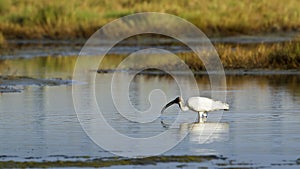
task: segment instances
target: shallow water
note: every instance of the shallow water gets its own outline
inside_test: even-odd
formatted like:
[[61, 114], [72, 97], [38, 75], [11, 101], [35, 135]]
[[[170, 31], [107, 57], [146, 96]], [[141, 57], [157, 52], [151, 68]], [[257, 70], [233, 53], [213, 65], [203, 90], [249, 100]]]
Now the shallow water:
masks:
[[[172, 106], [162, 118], [168, 123], [172, 123], [178, 114], [185, 116], [176, 126], [170, 129], [174, 135], [178, 135], [190, 129], [190, 133], [177, 145], [162, 155], [216, 155], [228, 158], [226, 166], [236, 166], [240, 165], [254, 167], [269, 167], [275, 165], [283, 165], [287, 164], [296, 165], [295, 160], [300, 157], [300, 94], [300, 75], [227, 75], [227, 101], [231, 107], [229, 111], [225, 111], [220, 121], [215, 118], [223, 112], [215, 112], [210, 114], [206, 123], [202, 124], [193, 124], [196, 114], [192, 112], [180, 112], [177, 106]], [[110, 157], [114, 155], [99, 147], [88, 137], [79, 124], [74, 108], [72, 98], [72, 86], [24, 86], [21, 93], [7, 93], [0, 95], [0, 160], [15, 160], [19, 161], [30, 160], [50, 160], [63, 159], [61, 160]], [[111, 101], [105, 97], [110, 96], [110, 80], [112, 73], [96, 74], [96, 95], [97, 101], [108, 123], [120, 133], [137, 138], [142, 138], [154, 136], [166, 130], [160, 123], [161, 118], [156, 119], [149, 123], [141, 124], [127, 120], [119, 114]], [[165, 100], [153, 99], [151, 105], [161, 107], [168, 100], [180, 94], [179, 89], [175, 82], [170, 76], [162, 75], [152, 75], [140, 74], [133, 79], [129, 88], [129, 97], [132, 105], [141, 110], [146, 110], [151, 106], [148, 100], [149, 95], [153, 89], [159, 88], [164, 91], [166, 96]], [[19, 67], [18, 74], [30, 76], [49, 78], [62, 77], [70, 79], [72, 66], [68, 68], [57, 68], [47, 67], [43, 69], [37, 63], [37, 67], [29, 68]], [[197, 75], [196, 79], [199, 87], [201, 96], [210, 96], [210, 84], [207, 75]], [[40, 62], [39, 57], [31, 60], [12, 60], [9, 64], [21, 65], [25, 62]], [[215, 161], [204, 165], [213, 166], [222, 165], [223, 161]], [[98, 126], [92, 119], [85, 119], [94, 127]], [[119, 78], [126, 78], [128, 73], [118, 73]], [[126, 108], [127, 101], [119, 100], [119, 104]], [[85, 88], [91, 88], [88, 82], [87, 84], [75, 84]], [[126, 91], [117, 91], [118, 96], [126, 95]], [[215, 128], [212, 135], [207, 134], [210, 128]], [[197, 92], [198, 88], [193, 88], [189, 90]], [[81, 97], [92, 97], [88, 94]], [[204, 124], [206, 128], [202, 130]]]
[[[76, 56], [80, 51], [86, 41], [85, 39], [77, 40], [8, 40], [9, 49], [1, 54], [0, 60], [7, 59], [15, 59], [19, 58], [23, 59], [27, 59], [35, 57], [60, 56]], [[155, 46], [157, 48], [168, 50], [174, 53], [183, 52], [188, 52], [192, 51], [180, 42], [171, 38], [166, 37], [162, 38], [162, 36], [157, 37], [152, 35], [153, 36], [148, 36], [134, 37], [127, 39], [121, 42], [109, 51], [112, 54], [129, 54], [139, 50]], [[284, 33], [280, 34], [274, 34], [251, 36], [243, 36], [221, 37], [210, 38], [212, 43], [247, 44], [274, 43], [285, 42], [293, 40], [298, 34], [296, 32]], [[95, 49], [91, 48], [89, 54], [94, 55], [98, 55], [101, 48], [107, 48], [106, 43], [102, 43], [100, 48]], [[186, 39], [190, 44], [199, 43], [194, 39]]]

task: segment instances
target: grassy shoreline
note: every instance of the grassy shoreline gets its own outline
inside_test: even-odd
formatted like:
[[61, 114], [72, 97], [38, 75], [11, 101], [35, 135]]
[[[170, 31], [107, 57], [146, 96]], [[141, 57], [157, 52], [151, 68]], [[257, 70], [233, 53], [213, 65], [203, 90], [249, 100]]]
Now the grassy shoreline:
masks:
[[[273, 70], [300, 70], [300, 41], [294, 41], [292, 42], [288, 42], [269, 44], [263, 44], [265, 43], [249, 45], [231, 44], [215, 44], [215, 47], [218, 54], [223, 65], [224, 69], [229, 70], [233, 69], [250, 70], [256, 69]], [[185, 52], [183, 53], [178, 53], [177, 56], [188, 65], [191, 70], [195, 72], [205, 70], [203, 63], [194, 52]], [[123, 59], [127, 57], [127, 55], [120, 55], [112, 54], [104, 57], [101, 67], [103, 71], [109, 70], [116, 69], [119, 63], [121, 63]], [[176, 70], [178, 67], [174, 61], [174, 63], [161, 57], [158, 63], [155, 59], [147, 58], [143, 59], [143, 61], [150, 65], [152, 64], [158, 66], [162, 68], [167, 68], [170, 70]], [[139, 60], [136, 59], [137, 67], [132, 69], [139, 69]]]
[[44, 1], [26, 0], [28, 1], [14, 0], [0, 0], [0, 40], [2, 35], [6, 39], [62, 39], [87, 38], [98, 29], [102, 26], [120, 17], [130, 14], [141, 12], [160, 12], [172, 14], [181, 17], [194, 24], [209, 36], [220, 36], [246, 34], [251, 34], [277, 32], [300, 31], [300, 10], [298, 0], [291, 0], [287, 1], [275, 0], [271, 3], [267, 0], [255, 1], [242, 1], [236, 0], [214, 1], [198, 0], [182, 1], [178, 0], [154, 1], [141, 0], [137, 1], [129, 0], [103, 1], [92, 0], [82, 1], [71, 0], [67, 1], [62, 0]]
[[[300, 10], [298, 0], [287, 0], [289, 1], [275, 0], [271, 1], [265, 0], [253, 1], [247, 0], [243, 1], [237, 0], [212, 1], [198, 0], [183, 1], [179, 0], [152, 1], [144, 0], [135, 1], [131, 0], [101, 1], [94, 0], [80, 1], [72, 0], [68, 1], [64, 0], [43, 1], [29, 0], [24, 1], [20, 0], [0, 0], [0, 50], [9, 48], [7, 40], [14, 39], [66, 39], [70, 40], [74, 39], [87, 38], [104, 25], [120, 17], [140, 12], [160, 12], [172, 14], [181, 17], [194, 24], [210, 37], [230, 36], [239, 35], [253, 35], [271, 33], [294, 32], [300, 32]], [[300, 44], [299, 39], [291, 42], [278, 43], [274, 44], [258, 44], [245, 46], [240, 44], [215, 44], [218, 53], [225, 69], [300, 69]], [[179, 55], [190, 67], [193, 71], [204, 70], [203, 64], [193, 53], [180, 53]], [[107, 65], [116, 65], [124, 56], [120, 55], [115, 57], [115, 61], [108, 60]]]
[[[214, 44], [216, 50], [223, 65], [225, 70], [253, 70], [257, 69], [266, 70], [300, 70], [300, 40], [295, 41], [270, 44], [265, 43], [248, 45], [236, 44]], [[47, 65], [48, 69], [56, 69], [64, 71], [72, 71], [77, 58], [76, 56], [48, 56], [46, 57], [39, 57], [36, 59], [27, 59], [26, 63], [31, 65], [31, 67], [38, 67], [33, 64], [43, 64]], [[179, 58], [187, 64], [191, 70], [196, 72], [205, 70], [202, 61], [192, 52], [176, 53]], [[116, 69], [118, 66], [128, 55], [124, 54], [107, 54], [102, 61], [100, 67], [104, 72]], [[177, 66], [175, 62], [170, 62], [170, 60], [160, 55], [159, 59], [143, 58], [142, 61], [155, 66], [160, 66], [163, 68], [175, 69], [176, 71]], [[8, 59], [6, 60], [0, 60], [0, 70], [4, 72], [7, 70], [13, 69], [13, 60]], [[135, 62], [137, 66], [142, 65], [140, 57]], [[24, 66], [25, 60], [17, 66]]]
[[223, 65], [227, 69], [258, 69], [256, 68], [263, 69], [300, 69], [300, 41], [294, 41], [292, 42], [288, 42], [269, 44], [261, 44], [249, 46], [238, 45], [234, 46], [220, 45], [215, 45], [218, 52]]

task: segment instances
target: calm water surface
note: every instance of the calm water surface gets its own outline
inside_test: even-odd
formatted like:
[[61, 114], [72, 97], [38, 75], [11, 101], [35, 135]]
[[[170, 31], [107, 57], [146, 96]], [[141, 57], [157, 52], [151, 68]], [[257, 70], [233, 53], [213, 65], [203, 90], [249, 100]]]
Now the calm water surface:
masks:
[[[206, 139], [202, 139], [206, 132], [201, 130], [203, 124], [193, 124], [193, 120], [196, 114], [192, 112], [185, 112], [186, 121], [181, 121], [177, 128], [172, 128], [174, 134], [178, 134], [192, 127], [190, 134], [179, 144], [162, 155], [217, 155], [226, 157], [236, 163], [244, 163], [253, 166], [268, 166], [293, 162], [300, 157], [300, 75], [229, 75], [226, 77], [227, 83], [227, 101], [232, 108], [224, 113], [220, 121], [215, 121], [214, 116], [222, 112], [209, 113], [208, 121], [204, 124], [217, 128], [215, 132]], [[57, 86], [53, 87], [25, 86], [21, 93], [8, 93], [0, 95], [0, 160], [43, 160], [70, 159], [82, 156], [88, 156], [92, 158], [105, 157], [110, 157], [114, 155], [100, 148], [90, 140], [79, 124], [74, 108], [72, 98], [72, 86]], [[114, 127], [117, 131], [132, 137], [147, 137], [156, 135], [165, 130], [162, 126], [159, 118], [150, 123], [142, 124], [131, 122], [120, 116], [112, 103], [104, 97], [109, 96], [111, 74], [97, 74], [96, 83], [96, 95], [98, 103], [110, 125]], [[131, 102], [137, 109], [144, 110], [150, 107], [148, 97], [152, 90], [159, 88], [165, 92], [167, 99], [174, 98], [180, 93], [175, 81], [170, 76], [156, 75], [137, 75], [131, 82], [129, 90], [129, 97]], [[47, 67], [41, 72], [37, 73], [28, 69], [19, 69], [17, 74], [39, 77], [71, 77], [71, 71], [58, 71]], [[202, 96], [210, 96], [210, 84], [207, 76], [195, 76]], [[176, 105], [167, 110], [165, 117], [166, 121], [172, 122], [180, 112]], [[166, 104], [157, 100], [153, 105], [161, 105]], [[119, 76], [127, 77], [128, 73], [119, 73]], [[90, 84], [75, 84], [90, 88]], [[127, 93], [124, 91], [118, 91], [119, 96]], [[125, 101], [120, 103], [126, 105]]]

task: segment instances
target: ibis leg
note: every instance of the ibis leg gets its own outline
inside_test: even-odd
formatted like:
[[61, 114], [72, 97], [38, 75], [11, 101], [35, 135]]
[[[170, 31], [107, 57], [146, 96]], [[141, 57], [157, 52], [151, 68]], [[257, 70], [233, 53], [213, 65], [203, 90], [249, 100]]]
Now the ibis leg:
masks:
[[198, 112], [198, 124], [201, 120], [202, 122], [203, 112]]

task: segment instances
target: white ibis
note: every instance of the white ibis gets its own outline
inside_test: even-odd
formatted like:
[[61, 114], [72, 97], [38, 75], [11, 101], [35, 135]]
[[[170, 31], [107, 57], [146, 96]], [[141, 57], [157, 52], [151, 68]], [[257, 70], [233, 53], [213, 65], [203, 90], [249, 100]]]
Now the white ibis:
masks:
[[215, 101], [211, 99], [204, 97], [191, 97], [186, 101], [186, 105], [184, 105], [184, 102], [182, 98], [181, 97], [177, 97], [177, 98], [167, 104], [162, 108], [161, 113], [163, 113], [165, 109], [174, 104], [178, 104], [181, 110], [184, 111], [192, 110], [193, 111], [198, 112], [198, 120], [199, 122], [200, 118], [206, 118], [207, 116], [207, 112], [219, 110], [229, 110], [229, 105], [220, 101]]

